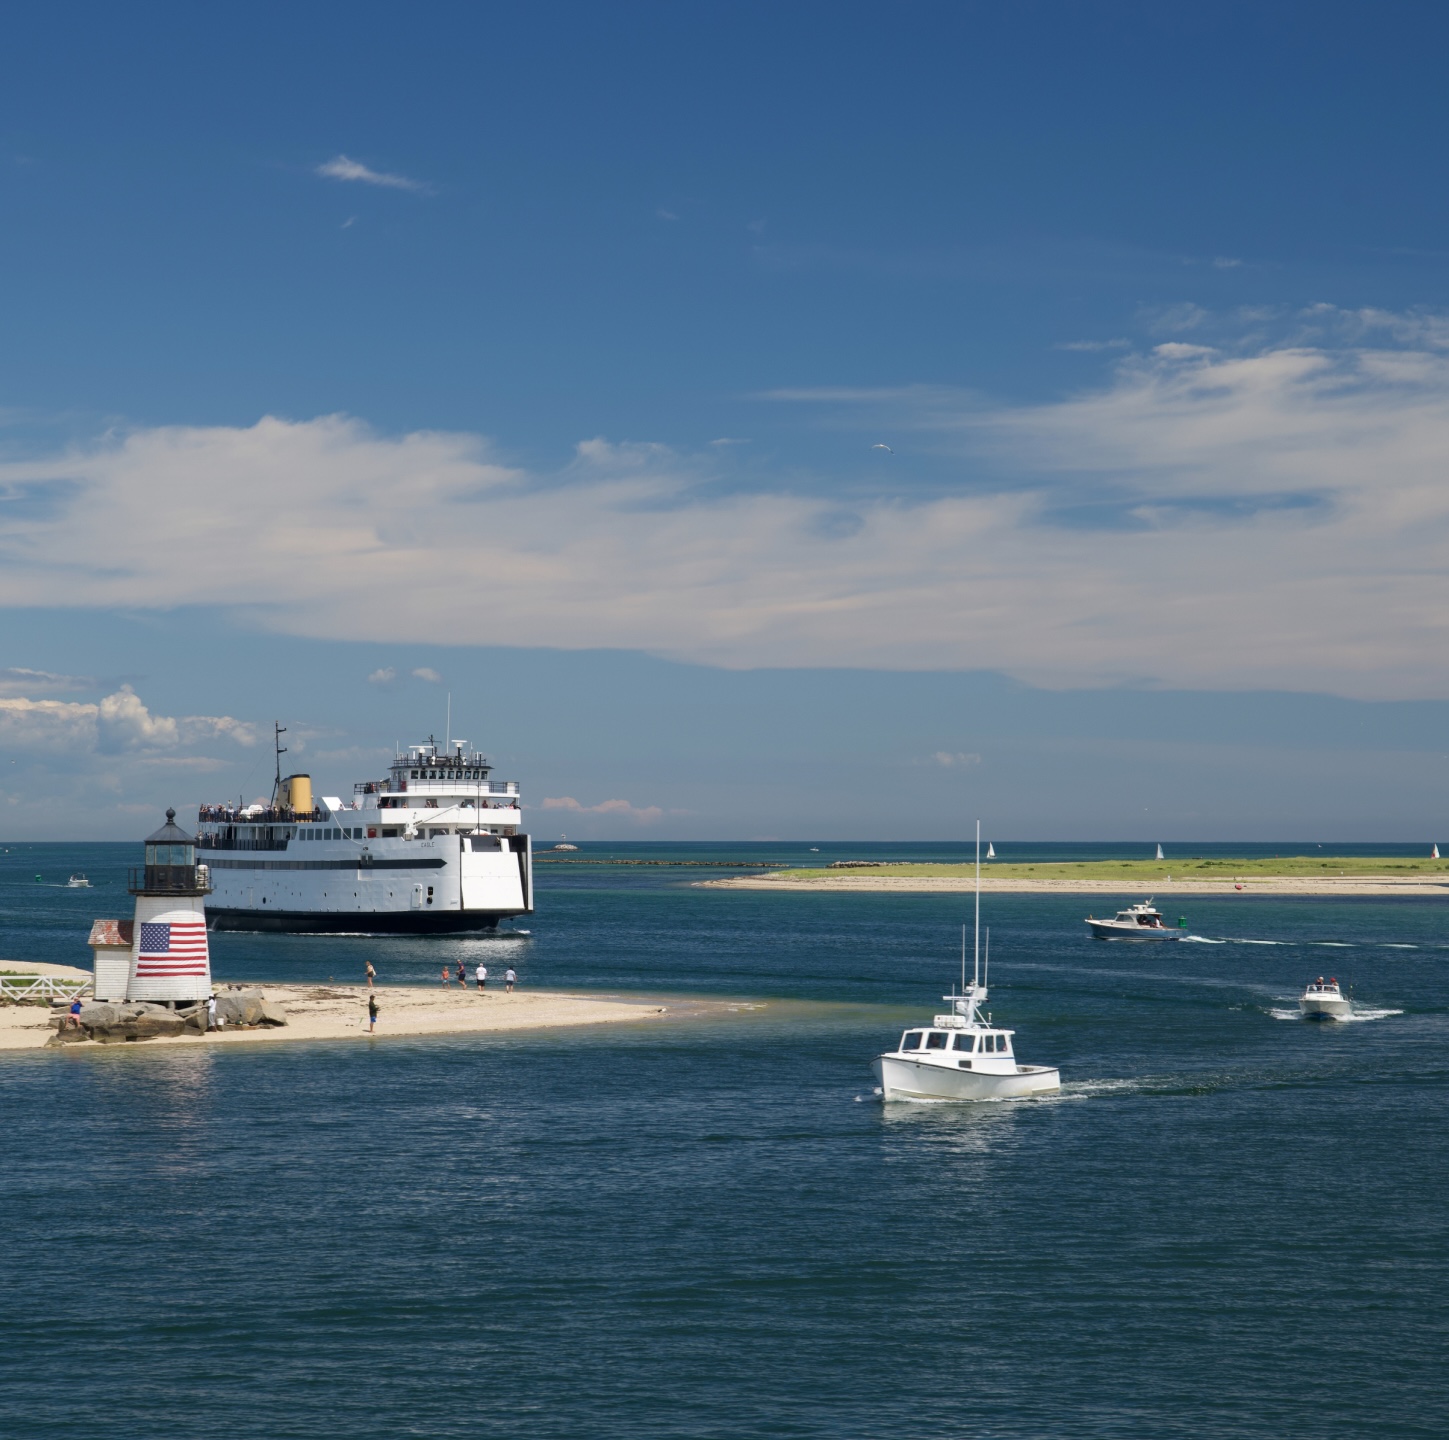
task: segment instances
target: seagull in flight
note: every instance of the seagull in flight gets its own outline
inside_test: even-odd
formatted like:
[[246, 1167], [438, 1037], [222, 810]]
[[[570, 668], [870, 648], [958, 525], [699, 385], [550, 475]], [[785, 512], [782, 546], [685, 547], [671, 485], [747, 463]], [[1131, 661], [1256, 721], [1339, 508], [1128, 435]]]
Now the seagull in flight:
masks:
[[894, 453], [893, 449], [889, 446], [883, 443], [875, 443], [870, 448], [874, 450], [882, 450], [892, 454]]

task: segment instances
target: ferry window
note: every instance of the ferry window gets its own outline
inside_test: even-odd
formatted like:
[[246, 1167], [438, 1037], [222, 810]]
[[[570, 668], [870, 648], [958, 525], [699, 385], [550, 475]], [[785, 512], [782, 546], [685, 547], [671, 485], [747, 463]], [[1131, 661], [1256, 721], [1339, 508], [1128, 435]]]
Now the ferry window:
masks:
[[904, 1050], [915, 1050], [921, 1048], [922, 1037], [922, 1032], [916, 1031], [906, 1033], [903, 1039], [901, 1048]]
[[944, 1049], [948, 1040], [948, 1036], [943, 1032], [931, 1032], [927, 1035], [926, 1042], [926, 1049]]

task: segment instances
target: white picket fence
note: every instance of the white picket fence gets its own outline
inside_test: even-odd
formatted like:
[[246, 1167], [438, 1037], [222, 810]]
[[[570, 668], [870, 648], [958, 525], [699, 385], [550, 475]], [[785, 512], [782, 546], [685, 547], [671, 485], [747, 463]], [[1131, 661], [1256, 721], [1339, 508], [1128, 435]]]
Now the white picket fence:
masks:
[[45, 975], [12, 975], [0, 975], [0, 1001], [45, 1000], [60, 999], [71, 1000], [92, 990], [92, 983], [89, 979], [83, 980], [68, 979]]

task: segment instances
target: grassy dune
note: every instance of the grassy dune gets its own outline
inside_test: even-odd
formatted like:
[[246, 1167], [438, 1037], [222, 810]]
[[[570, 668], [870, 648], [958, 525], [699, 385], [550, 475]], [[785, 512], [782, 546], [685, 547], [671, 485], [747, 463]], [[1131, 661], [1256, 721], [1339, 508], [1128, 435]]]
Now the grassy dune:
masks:
[[[1139, 886], [1167, 880], [1231, 880], [1242, 877], [1307, 878], [1449, 878], [1449, 859], [1377, 858], [1337, 856], [1252, 859], [1182, 859], [1015, 864], [994, 860], [982, 864], [982, 879], [1011, 880], [1103, 880]], [[776, 872], [778, 878], [803, 881], [853, 876], [968, 879], [974, 876], [974, 864], [893, 863], [877, 867], [802, 869]]]

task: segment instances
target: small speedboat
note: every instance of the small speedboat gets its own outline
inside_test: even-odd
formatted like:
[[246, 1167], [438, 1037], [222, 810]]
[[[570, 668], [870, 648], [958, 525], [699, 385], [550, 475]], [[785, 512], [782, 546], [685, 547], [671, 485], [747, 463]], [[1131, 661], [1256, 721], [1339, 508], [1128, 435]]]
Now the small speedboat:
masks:
[[1163, 940], [1181, 940], [1186, 934], [1186, 919], [1179, 919], [1178, 928], [1166, 927], [1162, 913], [1153, 907], [1153, 901], [1149, 899], [1119, 911], [1113, 919], [1098, 919], [1090, 915], [1086, 921], [1094, 937], [1106, 939]]
[[67, 884], [67, 888], [93, 888], [88, 878], [82, 873], [77, 873], [70, 875]]
[[1348, 1019], [1352, 1014], [1351, 1002], [1342, 993], [1339, 983], [1332, 977], [1326, 980], [1320, 976], [1317, 980], [1309, 983], [1299, 1000], [1300, 1012], [1304, 1018], [1317, 1020]]

